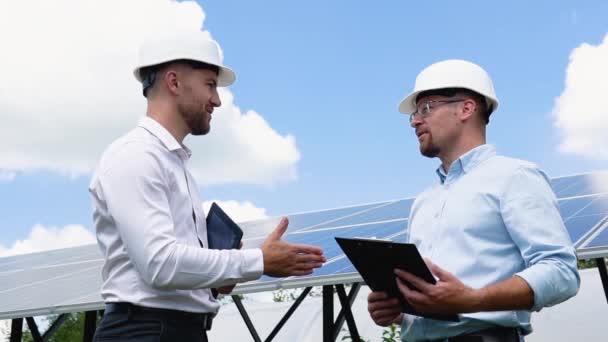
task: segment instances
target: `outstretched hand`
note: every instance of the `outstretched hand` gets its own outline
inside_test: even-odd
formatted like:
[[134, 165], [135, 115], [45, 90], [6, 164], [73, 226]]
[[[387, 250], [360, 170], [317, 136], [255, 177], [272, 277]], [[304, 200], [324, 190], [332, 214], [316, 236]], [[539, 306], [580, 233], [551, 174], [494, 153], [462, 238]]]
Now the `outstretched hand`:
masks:
[[[467, 286], [449, 272], [440, 268], [429, 260], [425, 259], [427, 265], [431, 271], [438, 279], [436, 284], [432, 284], [405, 271], [397, 269], [395, 270], [397, 285], [400, 291], [413, 308], [422, 313], [453, 314], [472, 312], [479, 311], [476, 309], [481, 300], [481, 292]], [[409, 287], [405, 282], [409, 282], [414, 288]]]
[[292, 244], [281, 239], [288, 226], [288, 219], [284, 217], [272, 233], [267, 238], [261, 246], [264, 260], [264, 274], [276, 277], [299, 276], [311, 274], [315, 268], [321, 267], [326, 260], [321, 249], [315, 246], [300, 244]]

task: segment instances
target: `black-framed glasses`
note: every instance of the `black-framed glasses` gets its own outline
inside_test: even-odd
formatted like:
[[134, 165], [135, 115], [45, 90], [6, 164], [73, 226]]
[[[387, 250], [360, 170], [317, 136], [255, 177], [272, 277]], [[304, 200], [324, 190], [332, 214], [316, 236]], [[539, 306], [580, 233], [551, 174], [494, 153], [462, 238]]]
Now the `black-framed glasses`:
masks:
[[430, 114], [433, 108], [435, 108], [443, 104], [455, 103], [464, 101], [467, 99], [453, 99], [451, 100], [432, 100], [426, 101], [417, 105], [415, 111], [409, 115], [409, 121], [410, 123], [414, 120], [415, 116], [419, 116], [423, 118]]

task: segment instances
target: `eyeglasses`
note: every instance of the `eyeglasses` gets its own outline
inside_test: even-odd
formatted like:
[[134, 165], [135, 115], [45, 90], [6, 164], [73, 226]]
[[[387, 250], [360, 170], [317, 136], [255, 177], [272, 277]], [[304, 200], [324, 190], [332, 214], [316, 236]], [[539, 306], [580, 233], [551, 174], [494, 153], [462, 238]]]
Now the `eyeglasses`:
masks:
[[443, 104], [455, 103], [465, 101], [465, 99], [454, 99], [452, 100], [430, 100], [423, 103], [418, 104], [415, 111], [409, 115], [409, 121], [410, 123], [414, 120], [415, 116], [419, 116], [423, 118], [430, 114], [433, 108], [435, 108]]

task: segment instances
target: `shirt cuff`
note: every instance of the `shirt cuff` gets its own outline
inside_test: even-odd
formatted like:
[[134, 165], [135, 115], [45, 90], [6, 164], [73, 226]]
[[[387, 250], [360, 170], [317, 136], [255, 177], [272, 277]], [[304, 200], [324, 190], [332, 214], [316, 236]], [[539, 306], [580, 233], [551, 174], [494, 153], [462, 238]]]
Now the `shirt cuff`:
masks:
[[531, 311], [539, 311], [545, 306], [548, 299], [545, 295], [550, 294], [554, 292], [553, 287], [550, 282], [547, 278], [546, 274], [542, 274], [542, 272], [535, 272], [535, 270], [531, 268], [527, 268], [527, 269], [515, 274], [524, 280], [529, 285], [533, 292], [533, 298], [534, 302]]
[[247, 249], [241, 250], [243, 257], [243, 261], [242, 265], [241, 274], [248, 280], [254, 280], [258, 279], [262, 276], [264, 268], [264, 264], [263, 255], [261, 249], [257, 248], [255, 249]]

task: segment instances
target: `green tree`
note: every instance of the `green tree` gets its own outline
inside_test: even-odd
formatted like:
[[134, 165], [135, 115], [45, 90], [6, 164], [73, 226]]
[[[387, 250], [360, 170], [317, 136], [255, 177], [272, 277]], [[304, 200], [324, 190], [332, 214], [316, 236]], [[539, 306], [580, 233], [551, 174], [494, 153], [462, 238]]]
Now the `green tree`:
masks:
[[[69, 314], [69, 316], [58, 329], [53, 336], [50, 337], [49, 342], [81, 342], [83, 338], [85, 317], [85, 313], [83, 312]], [[33, 338], [28, 328], [23, 334], [23, 338], [22, 341], [27, 342], [33, 342]], [[49, 325], [57, 319], [58, 315], [50, 315], [45, 318], [49, 324]], [[102, 317], [98, 317], [98, 324]], [[39, 332], [42, 334], [45, 332], [41, 331]]]
[[[595, 259], [589, 259], [587, 260], [579, 260], [578, 263], [578, 268], [581, 269], [593, 268], [597, 266], [596, 263]], [[605, 263], [606, 259], [606, 258], [602, 258], [604, 261]]]

